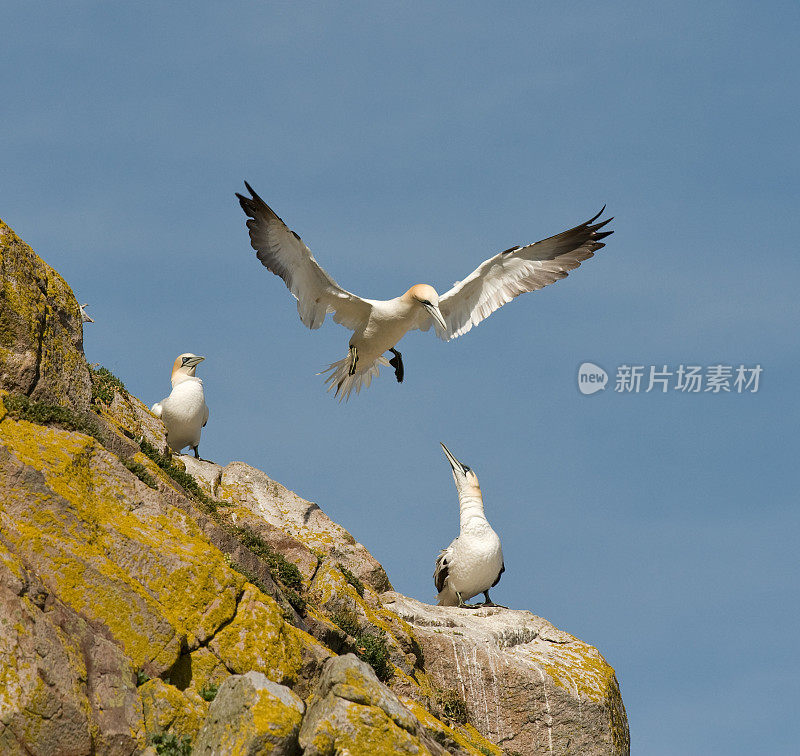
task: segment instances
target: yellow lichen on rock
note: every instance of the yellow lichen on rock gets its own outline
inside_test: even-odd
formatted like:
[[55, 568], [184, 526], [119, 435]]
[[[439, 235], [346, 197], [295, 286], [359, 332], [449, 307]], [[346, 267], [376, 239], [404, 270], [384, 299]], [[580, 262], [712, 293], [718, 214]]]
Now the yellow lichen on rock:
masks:
[[438, 719], [420, 704], [414, 700], [403, 697], [402, 701], [417, 718], [430, 737], [444, 747], [450, 749], [457, 747], [469, 754], [476, 756], [503, 756], [501, 749], [488, 740], [470, 725], [457, 725], [451, 726]]
[[40, 258], [0, 219], [0, 387], [29, 395], [35, 399], [67, 406], [88, 407], [91, 388], [82, 348], [82, 320], [78, 304], [69, 286], [60, 275]]
[[208, 710], [208, 704], [194, 690], [180, 691], [174, 686], [156, 678], [145, 683], [139, 687], [142, 702], [145, 728], [149, 734], [169, 732], [179, 737], [187, 737], [194, 740], [202, 725]]
[[152, 492], [90, 437], [7, 418], [0, 425], [0, 437], [10, 456], [9, 463], [35, 470], [42, 477], [37, 506], [30, 507], [32, 490], [8, 491], [3, 510], [16, 513], [8, 527], [8, 538], [49, 576], [57, 593], [80, 613], [104, 623], [121, 642], [136, 666], [153, 663], [161, 669], [174, 663], [182, 639], [195, 648], [233, 615], [244, 578], [229, 568], [220, 552], [209, 543], [197, 526], [184, 512], [147, 501]]
[[300, 631], [287, 623], [278, 604], [270, 597], [265, 595], [247, 582], [233, 620], [217, 633], [208, 646], [222, 661], [231, 672], [242, 674], [249, 671], [261, 672], [274, 682], [290, 685], [296, 681], [302, 662]]

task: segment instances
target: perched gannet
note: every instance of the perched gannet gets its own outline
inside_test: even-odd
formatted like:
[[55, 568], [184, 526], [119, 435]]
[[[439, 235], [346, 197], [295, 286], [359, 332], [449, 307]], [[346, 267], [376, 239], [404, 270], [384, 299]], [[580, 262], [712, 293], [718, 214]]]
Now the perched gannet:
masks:
[[433, 577], [438, 594], [438, 605], [466, 607], [465, 601], [480, 593], [484, 593], [485, 603], [471, 606], [496, 606], [489, 597], [489, 589], [496, 585], [505, 569], [500, 539], [485, 518], [481, 491], [476, 474], [467, 466], [458, 461], [442, 442], [442, 447], [451, 467], [459, 498], [460, 514], [460, 534], [446, 549], [439, 552]]
[[206, 425], [209, 415], [209, 410], [205, 402], [202, 380], [195, 375], [197, 365], [206, 358], [189, 353], [185, 353], [176, 358], [172, 370], [171, 381], [173, 388], [169, 396], [152, 406], [152, 412], [163, 420], [166, 430], [166, 439], [168, 447], [178, 453], [187, 446], [193, 449], [195, 456], [199, 458], [198, 447], [202, 429]]
[[[350, 340], [348, 356], [327, 367], [329, 391], [335, 387], [335, 395], [347, 399], [352, 391], [369, 385], [381, 365], [392, 365], [398, 382], [402, 382], [404, 373], [402, 355], [394, 348], [406, 332], [413, 329], [428, 330], [433, 323], [437, 335], [445, 341], [463, 335], [497, 309], [520, 294], [539, 289], [563, 277], [605, 245], [599, 241], [614, 232], [599, 232], [611, 219], [592, 225], [603, 211], [579, 226], [534, 244], [513, 247], [485, 261], [465, 279], [440, 296], [433, 287], [423, 283], [413, 286], [401, 296], [390, 300], [364, 299], [341, 288], [317, 262], [306, 245], [245, 182], [251, 198], [236, 194], [245, 213], [252, 246], [263, 265], [282, 278], [295, 298], [302, 323], [312, 329], [320, 328], [328, 312], [333, 312], [333, 319], [354, 332]], [[388, 351], [394, 355], [389, 361], [382, 355]]]
[[88, 314], [85, 309], [89, 306], [87, 302], [83, 304], [79, 305], [82, 321], [83, 323], [88, 322], [93, 323], [94, 321]]

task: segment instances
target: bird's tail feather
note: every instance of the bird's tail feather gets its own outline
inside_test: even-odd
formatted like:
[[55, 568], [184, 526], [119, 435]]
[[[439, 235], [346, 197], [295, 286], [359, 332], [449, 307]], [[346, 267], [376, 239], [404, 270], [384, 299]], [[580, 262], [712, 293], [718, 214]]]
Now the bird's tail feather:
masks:
[[437, 605], [442, 606], [458, 606], [459, 604], [458, 597], [455, 591], [447, 583], [441, 592], [438, 593], [437, 598]]
[[319, 374], [328, 374], [324, 382], [329, 385], [327, 391], [335, 390], [335, 395], [339, 401], [348, 400], [352, 391], [359, 393], [362, 387], [368, 387], [373, 377], [378, 376], [380, 366], [389, 366], [389, 361], [381, 355], [371, 363], [365, 364], [362, 360], [358, 360], [356, 372], [352, 375], [349, 374], [351, 362], [350, 353], [341, 360], [334, 362]]

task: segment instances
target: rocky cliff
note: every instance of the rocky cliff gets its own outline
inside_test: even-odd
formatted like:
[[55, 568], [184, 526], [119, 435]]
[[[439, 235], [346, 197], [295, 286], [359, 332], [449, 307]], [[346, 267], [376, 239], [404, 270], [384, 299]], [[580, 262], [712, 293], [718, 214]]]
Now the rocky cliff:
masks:
[[317, 505], [303, 500], [260, 471], [238, 461], [224, 467], [186, 457], [163, 456], [164, 427], [112, 374], [84, 362], [80, 309], [67, 283], [0, 221], [0, 735], [0, 754], [304, 754], [628, 754], [628, 726], [615, 675], [597, 650], [528, 612], [499, 609], [471, 610], [433, 607], [395, 593], [381, 565]]

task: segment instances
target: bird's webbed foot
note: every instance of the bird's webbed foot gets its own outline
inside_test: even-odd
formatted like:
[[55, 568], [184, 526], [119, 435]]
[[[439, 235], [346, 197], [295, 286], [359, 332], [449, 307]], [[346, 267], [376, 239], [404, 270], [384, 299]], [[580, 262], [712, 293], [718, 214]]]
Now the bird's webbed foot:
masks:
[[491, 600], [487, 591], [484, 592], [485, 601], [481, 604], [476, 605], [479, 607], [491, 607], [507, 609], [508, 607], [501, 605], [496, 604]]
[[473, 609], [478, 608], [482, 605], [476, 604], [467, 604], [463, 599], [460, 593], [456, 591], [456, 595], [458, 599], [458, 607], [462, 608]]
[[350, 356], [351, 360], [348, 374], [351, 376], [356, 373], [356, 365], [358, 360], [357, 347], [350, 345]]
[[195, 458], [199, 459], [200, 457], [199, 458], [198, 446], [193, 446], [191, 447], [194, 453]]
[[389, 351], [395, 356], [389, 360], [389, 364], [394, 368], [397, 382], [402, 384], [404, 376], [404, 369], [401, 352], [391, 347]]

